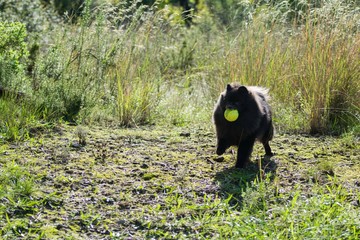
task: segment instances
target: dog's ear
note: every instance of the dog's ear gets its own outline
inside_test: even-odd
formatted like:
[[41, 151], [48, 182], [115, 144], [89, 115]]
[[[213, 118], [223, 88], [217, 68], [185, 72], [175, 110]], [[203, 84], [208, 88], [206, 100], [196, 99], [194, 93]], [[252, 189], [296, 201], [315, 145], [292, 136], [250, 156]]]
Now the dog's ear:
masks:
[[238, 91], [241, 96], [245, 96], [249, 94], [249, 93], [248, 89], [244, 86], [242, 86], [238, 88]]
[[226, 91], [231, 91], [232, 90], [232, 86], [229, 84], [227, 84]]

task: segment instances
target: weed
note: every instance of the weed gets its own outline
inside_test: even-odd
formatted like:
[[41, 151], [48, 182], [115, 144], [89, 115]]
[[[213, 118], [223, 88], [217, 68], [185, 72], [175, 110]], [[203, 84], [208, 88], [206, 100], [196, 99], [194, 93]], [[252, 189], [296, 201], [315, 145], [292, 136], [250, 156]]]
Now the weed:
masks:
[[78, 139], [78, 143], [83, 146], [87, 145], [86, 144], [87, 137], [87, 133], [86, 129], [82, 128], [84, 127], [78, 126], [75, 131], [75, 135], [76, 135]]
[[41, 204], [38, 200], [34, 199], [36, 188], [34, 179], [28, 171], [23, 167], [11, 161], [3, 165], [0, 174], [0, 199], [2, 199], [0, 206], [0, 213], [2, 220], [0, 224], [1, 229], [0, 234], [2, 236], [16, 236], [25, 232], [29, 232], [30, 230], [28, 225], [29, 221], [26, 216], [39, 212], [38, 206]]
[[329, 161], [322, 161], [318, 166], [319, 170], [328, 175], [329, 175], [333, 176], [334, 174], [334, 163], [333, 163]]

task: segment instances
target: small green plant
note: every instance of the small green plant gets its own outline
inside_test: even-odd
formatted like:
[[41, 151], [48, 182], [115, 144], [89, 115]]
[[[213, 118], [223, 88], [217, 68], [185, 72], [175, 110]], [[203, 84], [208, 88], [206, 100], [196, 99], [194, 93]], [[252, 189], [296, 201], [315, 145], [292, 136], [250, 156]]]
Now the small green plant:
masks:
[[99, 214], [95, 214], [92, 212], [85, 213], [81, 211], [82, 212], [78, 213], [73, 217], [72, 222], [75, 225], [71, 228], [76, 229], [83, 229], [83, 230], [92, 228], [98, 224], [101, 219], [101, 217]]
[[13, 99], [0, 99], [0, 108], [2, 112], [0, 116], [0, 141], [17, 141], [25, 139], [30, 137], [30, 130], [35, 127], [39, 125], [38, 118], [38, 113], [34, 107], [29, 104], [22, 102], [17, 102]]
[[16, 234], [29, 231], [27, 221], [26, 219], [18, 219], [19, 216], [26, 216], [27, 214], [31, 214], [38, 211], [37, 207], [36, 205], [40, 203], [32, 198], [35, 191], [36, 191], [34, 179], [26, 169], [13, 162], [9, 162], [4, 165], [0, 171], [0, 199], [2, 199], [0, 206], [1, 223], [0, 224], [0, 236], [3, 236], [13, 232]]
[[0, 182], [2, 183], [2, 193], [1, 191], [2, 196], [8, 197], [10, 199], [15, 202], [21, 198], [29, 198], [34, 191], [34, 181], [29, 173], [25, 169], [13, 162], [8, 162], [3, 168], [1, 172]]
[[80, 126], [78, 126], [75, 131], [75, 134], [78, 139], [78, 143], [83, 146], [87, 145], [86, 144], [87, 139], [87, 135], [88, 133], [86, 129]]
[[333, 176], [334, 174], [334, 163], [329, 161], [321, 161], [318, 166], [318, 169], [322, 172], [328, 175]]

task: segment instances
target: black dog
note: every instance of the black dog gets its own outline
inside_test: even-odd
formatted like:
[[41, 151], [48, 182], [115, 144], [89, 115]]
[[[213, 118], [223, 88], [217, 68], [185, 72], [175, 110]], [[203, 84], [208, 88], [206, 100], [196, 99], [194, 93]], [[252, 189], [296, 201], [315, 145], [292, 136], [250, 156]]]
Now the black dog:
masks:
[[[215, 125], [217, 137], [217, 147], [216, 154], [221, 155], [231, 146], [238, 146], [236, 168], [244, 168], [250, 158], [255, 140], [259, 140], [264, 146], [266, 154], [272, 156], [273, 154], [269, 145], [269, 141], [273, 139], [274, 130], [272, 122], [272, 115], [270, 107], [267, 101], [269, 98], [267, 89], [261, 87], [249, 86], [242, 86], [236, 83], [228, 84], [226, 90], [222, 92], [217, 103], [216, 103], [213, 115], [213, 120]], [[224, 116], [225, 109], [236, 109], [239, 114], [238, 118], [232, 122], [227, 121]]]

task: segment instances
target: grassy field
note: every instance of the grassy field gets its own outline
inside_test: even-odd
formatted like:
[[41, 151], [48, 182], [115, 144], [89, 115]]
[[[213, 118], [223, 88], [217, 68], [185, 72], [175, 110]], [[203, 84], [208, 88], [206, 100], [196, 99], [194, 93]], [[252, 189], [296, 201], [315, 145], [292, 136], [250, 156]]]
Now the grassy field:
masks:
[[214, 155], [215, 148], [213, 131], [202, 126], [169, 128], [149, 127], [129, 129], [90, 127], [76, 127], [60, 125], [53, 130], [42, 132], [37, 138], [17, 144], [6, 144], [1, 147], [1, 212], [3, 217], [0, 223], [0, 232], [3, 239], [25, 238], [44, 239], [139, 239], [151, 238], [180, 239], [222, 239], [358, 239], [360, 235], [359, 200], [360, 140], [350, 136], [340, 138], [319, 136], [278, 134], [272, 144], [276, 155], [270, 159], [263, 159], [263, 148], [256, 144], [251, 163], [246, 169], [240, 170], [233, 168], [236, 156], [232, 149], [221, 158]]
[[[227, 5], [214, 1], [200, 0], [191, 25], [186, 26], [179, 6], [158, 3], [151, 6], [139, 5], [140, 1], [85, 1], [81, 14], [75, 19], [57, 16], [46, 1], [23, 0], [0, 5], [0, 238], [5, 239], [340, 239], [358, 239], [360, 235], [360, 183], [358, 179], [360, 168], [360, 63], [360, 12], [356, 1], [332, 0], [306, 4], [300, 1], [251, 2], [226, 0]], [[214, 105], [219, 94], [229, 82], [269, 87], [276, 133], [271, 146], [277, 155], [264, 159], [261, 146], [256, 144], [250, 165], [244, 169], [234, 169], [236, 149], [231, 149], [222, 157], [215, 156], [215, 133], [211, 120]]]

